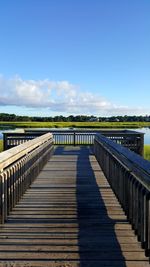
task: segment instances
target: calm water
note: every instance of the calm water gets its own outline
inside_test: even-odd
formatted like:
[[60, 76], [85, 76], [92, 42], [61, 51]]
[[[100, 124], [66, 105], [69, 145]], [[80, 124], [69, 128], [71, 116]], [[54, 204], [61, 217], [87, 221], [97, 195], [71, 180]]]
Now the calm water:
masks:
[[144, 144], [149, 144], [150, 146], [150, 128], [146, 127], [148, 128], [135, 129], [135, 131], [145, 133], [144, 136]]
[[[150, 144], [150, 128], [146, 127], [148, 128], [133, 129], [130, 130], [135, 130], [135, 131], [145, 133], [144, 138], [144, 143], [146, 144]], [[0, 133], [0, 139], [4, 138], [3, 137], [3, 136], [2, 132], [10, 130], [11, 131], [13, 130], [11, 129], [6, 128], [8, 129], [4, 129], [2, 130], [1, 128]], [[127, 129], [129, 130], [131, 129]]]

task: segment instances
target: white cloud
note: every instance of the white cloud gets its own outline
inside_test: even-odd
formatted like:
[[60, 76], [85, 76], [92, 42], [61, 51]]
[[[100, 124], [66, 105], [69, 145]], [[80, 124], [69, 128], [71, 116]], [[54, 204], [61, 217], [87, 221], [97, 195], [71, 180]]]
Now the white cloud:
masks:
[[47, 79], [43, 80], [24, 80], [18, 76], [8, 79], [1, 75], [0, 78], [0, 106], [8, 105], [12, 106], [13, 105], [20, 107], [37, 108], [48, 108], [52, 111], [64, 113], [81, 114], [90, 114], [105, 115], [109, 116], [110, 115], [141, 114], [145, 111], [139, 107], [134, 109], [127, 107], [121, 106], [117, 106], [100, 96], [93, 93], [87, 92], [82, 92], [79, 86], [72, 84], [67, 81], [51, 81]]

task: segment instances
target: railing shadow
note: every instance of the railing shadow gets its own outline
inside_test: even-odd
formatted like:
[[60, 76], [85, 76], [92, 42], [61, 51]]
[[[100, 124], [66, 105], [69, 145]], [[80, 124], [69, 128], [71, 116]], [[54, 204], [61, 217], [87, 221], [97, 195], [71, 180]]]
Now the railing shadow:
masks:
[[[55, 154], [64, 155], [77, 155], [76, 184], [77, 218], [78, 224], [78, 242], [80, 261], [80, 266], [87, 266], [100, 267], [105, 266], [126, 267], [125, 259], [122, 253], [121, 248], [116, 236], [115, 229], [115, 225], [116, 221], [112, 219], [108, 216], [106, 208], [98, 185], [96, 181], [96, 173], [93, 169], [91, 163], [92, 159], [89, 158], [93, 153], [90, 147], [81, 146], [80, 148], [73, 150], [64, 150], [64, 147], [59, 147], [55, 149]], [[120, 220], [121, 223], [125, 220]], [[98, 173], [101, 170], [97, 170]]]

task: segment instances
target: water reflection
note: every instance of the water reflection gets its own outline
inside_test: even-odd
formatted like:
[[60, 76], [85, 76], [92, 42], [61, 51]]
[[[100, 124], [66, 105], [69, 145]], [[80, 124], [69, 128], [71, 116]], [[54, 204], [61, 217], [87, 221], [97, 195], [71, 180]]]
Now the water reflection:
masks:
[[127, 129], [130, 130], [135, 130], [135, 131], [144, 133], [144, 144], [150, 144], [150, 127], [142, 127], [144, 128], [131, 129]]

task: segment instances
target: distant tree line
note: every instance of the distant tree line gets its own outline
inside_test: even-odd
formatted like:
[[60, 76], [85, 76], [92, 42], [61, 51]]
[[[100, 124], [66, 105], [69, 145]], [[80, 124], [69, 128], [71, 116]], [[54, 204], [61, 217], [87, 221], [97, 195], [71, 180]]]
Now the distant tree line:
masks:
[[129, 115], [121, 116], [101, 117], [92, 116], [80, 115], [76, 115], [78, 116], [71, 115], [66, 117], [61, 115], [52, 117], [36, 117], [24, 116], [20, 116], [13, 114], [4, 113], [0, 113], [0, 121], [10, 121], [14, 122], [18, 121], [41, 122], [90, 122], [95, 121], [106, 122], [104, 121], [113, 122], [136, 122], [150, 122], [150, 115], [142, 116], [127, 116]]

